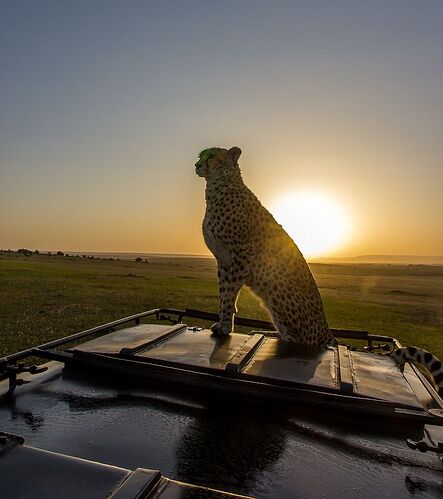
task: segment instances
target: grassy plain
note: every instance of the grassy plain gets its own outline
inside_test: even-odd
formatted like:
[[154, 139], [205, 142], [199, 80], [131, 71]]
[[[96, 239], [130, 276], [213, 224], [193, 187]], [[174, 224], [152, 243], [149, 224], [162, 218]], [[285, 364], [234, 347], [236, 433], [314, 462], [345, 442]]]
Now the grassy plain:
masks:
[[[146, 263], [142, 262], [35, 255], [28, 257], [11, 253], [0, 253], [0, 356], [115, 319], [145, 310], [158, 307], [192, 308], [216, 312], [218, 301], [215, 261], [209, 258], [153, 257]], [[312, 264], [311, 268], [320, 288], [330, 326], [346, 328], [365, 329], [373, 333], [395, 336], [405, 345], [412, 344], [426, 348], [443, 358], [443, 266], [401, 265]], [[268, 319], [268, 313], [248, 289], [243, 289], [238, 304], [239, 316]]]

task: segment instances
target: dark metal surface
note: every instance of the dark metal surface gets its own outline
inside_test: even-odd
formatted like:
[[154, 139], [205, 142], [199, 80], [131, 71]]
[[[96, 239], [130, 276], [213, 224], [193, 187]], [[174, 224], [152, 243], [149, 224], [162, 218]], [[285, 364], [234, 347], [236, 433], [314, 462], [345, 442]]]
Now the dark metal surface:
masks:
[[21, 437], [0, 432], [0, 498], [5, 499], [32, 499], [36, 498], [55, 499], [120, 499], [165, 499], [195, 497], [213, 499], [230, 498], [247, 499], [246, 497], [184, 483], [170, 480], [162, 476], [159, 471], [139, 468], [132, 472], [126, 469], [27, 446]]
[[350, 351], [350, 356], [353, 375], [353, 381], [355, 392], [360, 394], [378, 398], [386, 399], [418, 408], [422, 407], [408, 383], [400, 371], [399, 368], [392, 358], [364, 352], [354, 352]]
[[[170, 326], [154, 324], [145, 324], [114, 332], [72, 348], [73, 361], [94, 362], [93, 353], [99, 354], [103, 362], [103, 355], [121, 356], [134, 361], [145, 363], [145, 372], [142, 365], [139, 373], [146, 377], [152, 377], [151, 364], [164, 366], [165, 376], [168, 368], [176, 368], [182, 371], [167, 373], [170, 379], [175, 376], [177, 383], [199, 384], [199, 377], [186, 378], [181, 374], [184, 369], [190, 377], [195, 373], [215, 374], [218, 378], [206, 378], [205, 382], [212, 383], [212, 389], [241, 390], [240, 383], [263, 383], [262, 397], [269, 397], [269, 390], [264, 390], [264, 383], [270, 386], [283, 383], [288, 388], [314, 390], [344, 396], [353, 396], [370, 397], [398, 407], [407, 408], [423, 415], [427, 412], [392, 358], [359, 351], [350, 351], [343, 345], [335, 346], [321, 352], [301, 352], [299, 346], [257, 334], [251, 336], [233, 333], [229, 336], [215, 337], [209, 330], [189, 328], [181, 324]], [[351, 398], [348, 403], [350, 411], [357, 406]], [[365, 407], [369, 413], [374, 407], [374, 403]], [[238, 379], [238, 383], [233, 383], [232, 377]], [[119, 360], [115, 359], [114, 364], [117, 368]]]
[[129, 475], [129, 471], [123, 468], [107, 466], [69, 456], [62, 456], [58, 454], [26, 446], [20, 445], [0, 456], [0, 470], [2, 479], [0, 481], [0, 498], [7, 499], [19, 498], [24, 499], [34, 499], [39, 497], [51, 499], [61, 497], [65, 499], [76, 499], [83, 497], [90, 499], [104, 499]]
[[269, 378], [275, 380], [302, 383], [338, 389], [339, 385], [337, 375], [337, 358], [336, 349], [331, 347], [312, 358], [312, 356], [301, 355], [298, 347], [290, 343], [286, 343], [272, 338], [267, 338], [256, 353], [244, 370], [245, 374], [260, 376]]
[[[75, 350], [86, 352], [94, 352], [104, 354], [121, 354], [128, 355], [136, 353], [137, 351], [154, 345], [158, 342], [185, 329], [187, 325], [179, 324], [169, 326], [154, 324], [142, 324], [135, 326], [115, 331], [98, 338], [89, 341], [76, 346]], [[74, 349], [69, 349], [66, 351], [71, 351]]]
[[350, 353], [347, 347], [342, 345], [338, 345], [336, 349], [337, 358], [338, 364], [338, 374], [340, 386], [340, 390], [345, 393], [354, 393], [354, 376], [352, 367], [351, 362]]
[[200, 331], [186, 331], [179, 335], [165, 341], [153, 349], [149, 349], [136, 355], [136, 357], [140, 357], [148, 359], [154, 359], [179, 363], [184, 366], [186, 365], [206, 368], [217, 371], [224, 370], [235, 354], [239, 350], [251, 339], [246, 335], [233, 334], [221, 337], [216, 337], [208, 333], [208, 329]]
[[[420, 439], [422, 435], [413, 428], [380, 420], [345, 417], [342, 413], [318, 409], [311, 411], [290, 410], [278, 405], [256, 404], [246, 398], [236, 403], [205, 393], [191, 395], [172, 385], [169, 390], [158, 387], [105, 380], [107, 376], [83, 377], [57, 363], [50, 363], [48, 372], [34, 376], [32, 384], [21, 387], [10, 397], [0, 399], [0, 428], [24, 436], [28, 444], [48, 450], [105, 463], [126, 469], [147, 468], [160, 470], [163, 475], [177, 480], [262, 498], [323, 497], [437, 497], [443, 493], [441, 465], [434, 455], [410, 451], [405, 444], [405, 438]], [[7, 392], [7, 381], [0, 383], [0, 393]]]
[[140, 496], [145, 497], [149, 497], [158, 484], [162, 477], [160, 472], [156, 470], [147, 470], [138, 468], [125, 479], [108, 497], [108, 499], [138, 499]]

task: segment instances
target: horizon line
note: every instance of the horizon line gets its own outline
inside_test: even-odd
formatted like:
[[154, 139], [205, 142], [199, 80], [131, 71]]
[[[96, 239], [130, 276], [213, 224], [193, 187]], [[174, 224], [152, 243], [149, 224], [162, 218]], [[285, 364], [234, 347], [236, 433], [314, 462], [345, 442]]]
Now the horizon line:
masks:
[[[66, 254], [114, 254], [137, 255], [167, 256], [190, 257], [214, 258], [214, 255], [202, 253], [188, 253], [166, 252], [133, 251], [120, 251], [104, 250], [96, 251], [62, 250]], [[327, 256], [305, 257], [305, 259], [310, 261], [321, 260], [343, 260], [350, 259], [373, 258], [379, 258], [383, 257], [390, 258], [416, 258], [443, 259], [443, 254], [434, 254], [430, 255], [422, 254], [401, 254], [395, 253], [393, 254], [381, 253], [379, 254], [364, 254], [349, 256]], [[48, 250], [29, 250], [32, 251], [38, 251], [41, 253], [55, 253], [60, 250]], [[6, 252], [10, 251], [17, 252], [19, 249], [0, 248], [0, 251]]]

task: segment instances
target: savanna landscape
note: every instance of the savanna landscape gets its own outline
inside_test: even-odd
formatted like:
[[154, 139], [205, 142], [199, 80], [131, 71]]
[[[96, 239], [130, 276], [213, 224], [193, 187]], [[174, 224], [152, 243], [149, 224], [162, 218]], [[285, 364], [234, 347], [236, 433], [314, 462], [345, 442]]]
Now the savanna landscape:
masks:
[[[203, 0], [143, 2], [26, 0], [0, 3], [0, 395], [0, 498], [221, 497], [256, 498], [443, 498], [443, 63], [443, 0], [407, 1]], [[260, 321], [270, 321], [272, 312], [278, 335]], [[179, 313], [187, 308], [210, 314]]]
[[[0, 309], [0, 356], [5, 355], [131, 314], [158, 307], [191, 308], [214, 312], [218, 311], [218, 290], [215, 260], [208, 257], [190, 257], [150, 255], [148, 259], [131, 260], [38, 254], [27, 255], [3, 251], [0, 255], [0, 286], [2, 290], [2, 305]], [[321, 292], [330, 327], [368, 330], [372, 333], [394, 336], [403, 344], [423, 347], [443, 358], [443, 266], [421, 265], [343, 264], [324, 264], [314, 263], [310, 266]], [[251, 292], [244, 288], [241, 292], [238, 304], [239, 316], [269, 320], [268, 312]]]

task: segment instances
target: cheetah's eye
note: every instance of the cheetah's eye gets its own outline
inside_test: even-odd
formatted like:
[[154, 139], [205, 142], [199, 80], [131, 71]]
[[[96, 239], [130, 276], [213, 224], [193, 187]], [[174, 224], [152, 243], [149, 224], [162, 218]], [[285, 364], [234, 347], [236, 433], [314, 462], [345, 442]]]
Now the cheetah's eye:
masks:
[[218, 157], [213, 154], [210, 155], [206, 158], [205, 163], [208, 164], [208, 162], [212, 159], [218, 159], [216, 158]]

